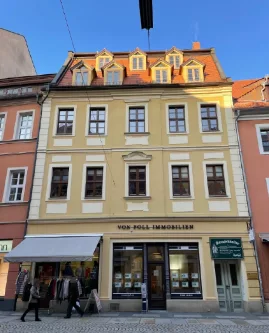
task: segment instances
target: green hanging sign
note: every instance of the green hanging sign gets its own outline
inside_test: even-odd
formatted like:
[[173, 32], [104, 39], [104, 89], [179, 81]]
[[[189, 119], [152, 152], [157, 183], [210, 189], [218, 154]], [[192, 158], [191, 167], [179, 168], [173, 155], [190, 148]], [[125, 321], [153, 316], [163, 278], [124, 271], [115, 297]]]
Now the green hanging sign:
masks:
[[210, 238], [210, 242], [211, 256], [214, 259], [242, 259], [244, 258], [243, 254], [242, 243], [240, 238]]

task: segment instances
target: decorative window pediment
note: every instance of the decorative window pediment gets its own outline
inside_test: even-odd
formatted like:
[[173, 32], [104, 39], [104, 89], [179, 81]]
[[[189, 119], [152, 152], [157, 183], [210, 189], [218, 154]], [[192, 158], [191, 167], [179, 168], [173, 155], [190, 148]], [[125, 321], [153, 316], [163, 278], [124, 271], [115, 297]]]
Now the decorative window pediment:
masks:
[[105, 85], [118, 85], [122, 84], [124, 76], [125, 68], [123, 65], [119, 64], [114, 61], [113, 61], [109, 63], [102, 68], [104, 75], [104, 79]]
[[160, 59], [154, 63], [150, 66], [151, 70], [152, 80], [154, 83], [171, 83], [171, 70], [172, 66], [169, 63], [162, 59]]
[[129, 68], [132, 70], [146, 70], [146, 53], [141, 50], [138, 48], [137, 48], [132, 52], [130, 53], [129, 58]]
[[82, 61], [80, 61], [70, 68], [70, 69], [73, 73], [73, 76], [72, 81], [73, 85], [82, 86], [86, 86], [91, 84], [93, 77], [94, 79], [95, 70], [94, 72], [94, 67], [88, 65]]
[[152, 160], [152, 155], [148, 155], [144, 153], [139, 151], [134, 151], [136, 152], [132, 152], [127, 155], [122, 155], [124, 161], [130, 161], [128, 162], [135, 161], [148, 161]]
[[182, 66], [183, 69], [182, 74], [185, 81], [186, 82], [203, 82], [204, 80], [204, 67], [205, 65], [203, 63], [196, 59], [189, 59], [183, 63]]
[[97, 70], [101, 70], [104, 66], [113, 60], [113, 54], [107, 50], [105, 49], [104, 48], [101, 52], [97, 53], [96, 58], [96, 68]]
[[183, 55], [182, 51], [181, 51], [175, 47], [173, 47], [173, 48], [166, 52], [165, 59], [170, 65], [174, 66], [175, 69], [179, 69], [181, 65], [183, 62]]

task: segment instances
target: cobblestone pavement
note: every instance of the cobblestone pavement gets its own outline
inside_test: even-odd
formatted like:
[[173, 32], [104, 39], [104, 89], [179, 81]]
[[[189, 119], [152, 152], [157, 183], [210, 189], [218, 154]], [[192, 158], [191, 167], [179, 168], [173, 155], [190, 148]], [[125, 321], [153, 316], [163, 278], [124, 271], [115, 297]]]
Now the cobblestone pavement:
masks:
[[35, 322], [33, 315], [27, 315], [25, 324], [20, 321], [20, 315], [17, 313], [12, 313], [5, 315], [0, 312], [0, 333], [38, 333], [48, 333], [101, 332], [115, 332], [119, 333], [128, 332], [146, 332], [151, 333], [155, 332], [170, 333], [176, 332], [193, 333], [222, 333], [237, 332], [252, 333], [269, 332], [269, 316], [260, 316], [253, 317], [235, 316], [217, 316], [210, 318], [205, 318], [199, 315], [191, 318], [162, 318], [150, 317], [150, 314], [142, 317], [138, 315], [116, 317], [108, 314], [101, 316], [86, 316], [83, 318], [79, 318], [75, 314], [70, 320], [63, 319], [63, 316], [40, 316], [43, 322]]

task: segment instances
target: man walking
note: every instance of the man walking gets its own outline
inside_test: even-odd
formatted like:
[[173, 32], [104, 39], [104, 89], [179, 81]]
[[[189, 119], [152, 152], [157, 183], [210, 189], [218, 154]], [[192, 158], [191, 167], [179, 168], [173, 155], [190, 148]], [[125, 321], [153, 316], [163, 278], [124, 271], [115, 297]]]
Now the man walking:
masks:
[[71, 318], [72, 310], [73, 306], [80, 315], [81, 318], [84, 314], [84, 313], [80, 307], [76, 303], [79, 298], [79, 294], [78, 285], [76, 278], [73, 276], [70, 281], [69, 284], [69, 301], [67, 311], [67, 315], [63, 318], [67, 319]]
[[38, 279], [35, 279], [33, 285], [30, 290], [30, 297], [28, 307], [21, 317], [21, 321], [24, 322], [25, 322], [25, 317], [28, 312], [32, 310], [35, 310], [35, 321], [41, 321], [41, 320], [38, 315], [39, 303], [40, 299], [39, 292], [40, 284]]

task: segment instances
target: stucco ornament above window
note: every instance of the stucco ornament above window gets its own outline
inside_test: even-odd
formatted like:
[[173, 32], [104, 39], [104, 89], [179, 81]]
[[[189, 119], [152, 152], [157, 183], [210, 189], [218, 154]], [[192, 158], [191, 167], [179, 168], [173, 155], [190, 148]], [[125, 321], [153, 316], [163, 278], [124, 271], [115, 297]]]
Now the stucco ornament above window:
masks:
[[90, 85], [92, 81], [96, 74], [95, 69], [95, 68], [86, 64], [85, 62], [81, 61], [71, 67], [70, 69], [73, 74], [72, 83], [74, 85], [81, 86], [85, 86]]
[[147, 56], [145, 52], [138, 48], [137, 47], [134, 51], [129, 54], [129, 68], [134, 71], [137, 70], [146, 70], [146, 66]]
[[203, 82], [204, 80], [204, 69], [205, 65], [201, 62], [195, 59], [191, 58], [190, 58], [182, 64], [182, 74], [185, 82], [191, 82], [189, 83], [196, 82]]
[[160, 59], [158, 60], [150, 66], [151, 72], [151, 77], [153, 82], [156, 83], [171, 83], [171, 74], [172, 68], [173, 66], [163, 59]]
[[102, 50], [102, 51], [96, 54], [96, 70], [102, 70], [103, 67], [107, 64], [112, 61], [114, 56], [113, 55], [112, 53], [105, 49]]
[[134, 151], [136, 152], [132, 152], [127, 155], [122, 155], [124, 161], [148, 161], [152, 160], [152, 155], [148, 155], [144, 153], [139, 151]]
[[125, 66], [122, 65], [114, 61], [111, 61], [111, 62], [105, 65], [102, 69], [104, 77], [104, 84], [107, 85], [121, 85], [123, 81], [125, 74]]
[[181, 65], [183, 62], [183, 52], [176, 48], [177, 47], [173, 47], [168, 51], [166, 52], [165, 57], [166, 63], [167, 61], [170, 65], [174, 66], [174, 69], [179, 69]]

